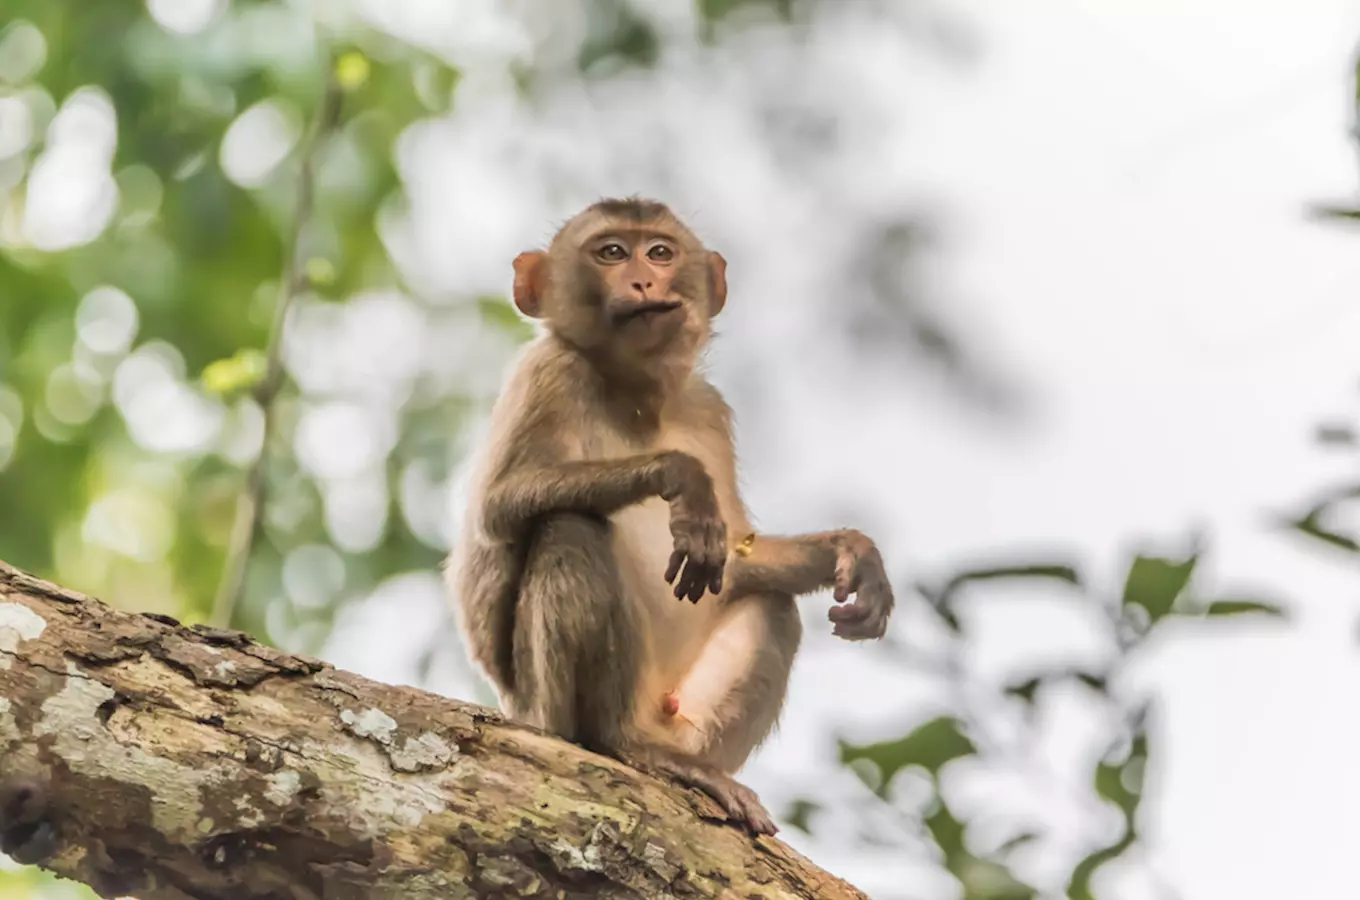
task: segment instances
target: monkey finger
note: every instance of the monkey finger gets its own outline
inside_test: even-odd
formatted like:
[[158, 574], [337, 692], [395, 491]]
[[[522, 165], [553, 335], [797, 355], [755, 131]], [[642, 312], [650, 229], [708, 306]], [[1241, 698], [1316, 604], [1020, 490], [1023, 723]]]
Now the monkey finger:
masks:
[[847, 640], [857, 641], [877, 639], [882, 637], [886, 630], [886, 622], [881, 616], [873, 615], [862, 622], [841, 624], [836, 626], [833, 630], [834, 635]]
[[833, 597], [836, 603], [843, 603], [848, 599], [854, 588], [853, 579], [855, 560], [851, 554], [844, 552], [838, 555], [835, 569]]
[[693, 603], [697, 603], [702, 589], [699, 573], [701, 569], [699, 562], [691, 554], [688, 558], [683, 571], [675, 583], [674, 594], [677, 599], [688, 599]]
[[668, 584], [673, 584], [681, 569], [681, 567], [687, 556], [687, 550], [681, 546], [681, 541], [677, 539], [676, 543], [676, 547], [670, 557], [664, 576], [665, 579]]
[[696, 582], [694, 586], [695, 592], [694, 598], [696, 603], [706, 591], [715, 594], [718, 592], [711, 589], [716, 578], [720, 585], [721, 579], [722, 566], [720, 561], [709, 560], [698, 567], [695, 574]]
[[701, 562], [694, 567], [692, 575], [691, 590], [689, 596], [692, 603], [698, 603], [703, 596], [712, 577], [712, 567]]
[[834, 607], [828, 610], [828, 617], [833, 623], [848, 624], [860, 622], [866, 619], [874, 612], [868, 605], [858, 602], [847, 605]]

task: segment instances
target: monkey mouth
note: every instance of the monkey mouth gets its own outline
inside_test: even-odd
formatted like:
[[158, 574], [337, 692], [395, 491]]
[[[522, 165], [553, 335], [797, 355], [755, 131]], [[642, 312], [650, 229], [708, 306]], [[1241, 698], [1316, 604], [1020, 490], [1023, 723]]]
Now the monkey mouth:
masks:
[[639, 319], [649, 321], [664, 314], [678, 309], [682, 306], [682, 302], [678, 300], [656, 300], [631, 303], [613, 313], [613, 319], [616, 325], [623, 325]]

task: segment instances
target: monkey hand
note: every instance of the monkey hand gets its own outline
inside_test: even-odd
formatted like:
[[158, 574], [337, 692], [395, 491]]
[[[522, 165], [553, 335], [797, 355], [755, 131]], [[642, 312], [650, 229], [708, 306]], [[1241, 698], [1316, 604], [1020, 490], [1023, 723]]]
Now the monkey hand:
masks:
[[56, 849], [56, 830], [49, 819], [48, 793], [42, 785], [27, 779], [13, 778], [0, 785], [0, 851], [22, 864], [33, 864], [49, 858]]
[[[833, 597], [838, 605], [829, 611], [829, 619], [834, 623], [833, 634], [854, 641], [881, 638], [886, 630], [887, 622], [894, 605], [894, 598], [879, 550], [870, 538], [855, 530], [844, 530], [835, 537], [836, 559]], [[851, 593], [856, 594], [854, 602], [846, 604]]]
[[687, 454], [676, 452], [667, 455], [660, 496], [670, 504], [670, 529], [674, 540], [673, 549], [665, 574], [666, 582], [674, 585], [674, 593], [677, 599], [687, 598], [696, 604], [706, 589], [715, 595], [720, 593], [727, 553], [726, 529], [720, 513], [712, 479], [697, 459]]

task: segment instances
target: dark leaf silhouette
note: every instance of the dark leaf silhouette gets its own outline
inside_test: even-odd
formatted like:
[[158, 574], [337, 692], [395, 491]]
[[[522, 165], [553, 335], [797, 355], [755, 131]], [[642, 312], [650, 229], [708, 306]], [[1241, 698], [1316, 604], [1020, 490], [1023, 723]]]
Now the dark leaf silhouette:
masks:
[[960, 724], [957, 719], [945, 716], [928, 721], [903, 738], [859, 746], [840, 742], [840, 758], [843, 764], [863, 760], [873, 763], [881, 776], [878, 792], [885, 796], [893, 777], [906, 766], [920, 766], [935, 776], [946, 762], [977, 752], [972, 741], [962, 733]]
[[1206, 610], [1206, 615], [1213, 616], [1227, 616], [1254, 613], [1262, 613], [1273, 617], [1286, 618], [1287, 614], [1284, 609], [1277, 605], [1264, 602], [1247, 600], [1216, 600], [1209, 604]]
[[1122, 599], [1124, 606], [1135, 605], [1144, 608], [1153, 624], [1170, 613], [1176, 601], [1182, 594], [1190, 580], [1199, 557], [1195, 554], [1183, 560], [1138, 555], [1133, 561], [1126, 577]]

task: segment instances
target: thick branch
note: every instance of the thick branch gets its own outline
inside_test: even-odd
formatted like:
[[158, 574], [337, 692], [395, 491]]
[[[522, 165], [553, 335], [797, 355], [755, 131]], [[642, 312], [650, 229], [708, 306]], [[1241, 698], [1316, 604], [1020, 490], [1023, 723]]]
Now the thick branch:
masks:
[[[775, 839], [753, 839], [727, 822], [712, 801], [532, 729], [508, 722], [493, 711], [408, 688], [386, 686], [254, 643], [246, 635], [120, 611], [0, 564], [0, 785], [30, 784], [44, 797], [54, 835], [43, 830], [39, 864], [115, 898], [407, 898], [518, 897], [553, 898], [864, 898], [857, 890], [818, 869]], [[12, 841], [37, 830], [0, 822], [0, 837]]]

